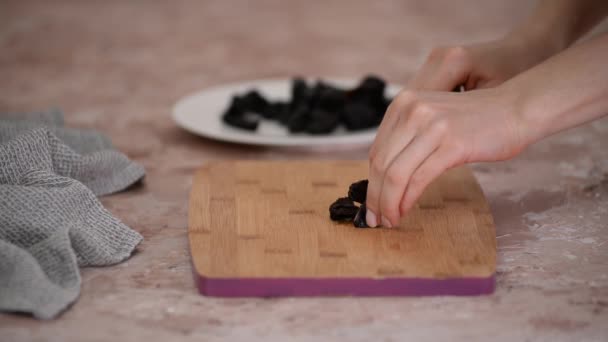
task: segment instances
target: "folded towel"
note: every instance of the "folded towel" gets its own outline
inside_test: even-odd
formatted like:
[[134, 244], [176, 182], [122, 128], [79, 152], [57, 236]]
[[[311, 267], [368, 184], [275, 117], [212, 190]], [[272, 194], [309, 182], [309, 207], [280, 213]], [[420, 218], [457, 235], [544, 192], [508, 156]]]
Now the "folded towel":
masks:
[[75, 152], [81, 154], [85, 154], [101, 150], [112, 149], [112, 145], [109, 139], [99, 132], [92, 130], [65, 128], [48, 121], [49, 118], [36, 117], [36, 119], [41, 119], [41, 121], [26, 120], [6, 119], [3, 115], [0, 119], [0, 144], [3, 144], [24, 132], [43, 127], [53, 134], [63, 143], [71, 148]]
[[[66, 144], [53, 133], [70, 131], [57, 126], [62, 123], [54, 120], [58, 125], [53, 127], [39, 124], [43, 119], [35, 123], [0, 116], [0, 311], [33, 313], [34, 317], [45, 319], [53, 318], [75, 301], [80, 291], [79, 266], [99, 266], [115, 264], [128, 258], [142, 238], [140, 234], [129, 228], [103, 208], [96, 196], [117, 192], [140, 180], [144, 175], [144, 167], [131, 161], [120, 152], [107, 148], [109, 140], [95, 132], [88, 132], [63, 135], [70, 143]], [[80, 151], [94, 151], [81, 155], [67, 145], [79, 146]]]

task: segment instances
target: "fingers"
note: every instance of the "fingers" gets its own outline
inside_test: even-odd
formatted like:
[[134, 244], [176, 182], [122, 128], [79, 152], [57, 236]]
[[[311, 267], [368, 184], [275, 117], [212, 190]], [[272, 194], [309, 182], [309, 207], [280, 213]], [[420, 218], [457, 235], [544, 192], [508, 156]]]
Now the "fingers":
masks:
[[419, 122], [418, 118], [424, 116], [422, 112], [423, 107], [416, 105], [410, 92], [405, 92], [397, 97], [391, 110], [390, 115], [395, 119], [388, 122], [386, 129], [378, 134], [370, 151], [370, 160], [374, 160], [377, 163], [381, 164], [381, 169], [385, 169], [399, 152], [412, 140]]
[[467, 77], [471, 74], [473, 66], [470, 54], [465, 47], [451, 47], [449, 48], [440, 48], [433, 50], [420, 70], [413, 78], [409, 85], [410, 89], [434, 91], [449, 91], [458, 85], [467, 83]]
[[387, 133], [378, 144], [378, 150], [374, 156], [377, 162], [381, 164], [382, 169], [386, 169], [393, 160], [402, 150], [406, 146], [413, 140], [418, 128], [425, 124], [431, 118], [431, 109], [424, 105], [414, 103], [410, 103], [402, 110], [398, 120], [393, 125], [393, 130]]
[[406, 112], [414, 97], [411, 91], [401, 91], [394, 99], [389, 106], [385, 115], [379, 127], [369, 153], [371, 159], [378, 151], [382, 149], [390, 134], [395, 128], [397, 122], [401, 121], [402, 113]]
[[[369, 153], [369, 180], [366, 201], [368, 212], [366, 219], [369, 226], [374, 227], [378, 224], [381, 223], [375, 214], [378, 207], [376, 204], [380, 194], [384, 170], [386, 169], [396, 154], [410, 142], [414, 135], [414, 130], [408, 127], [408, 113], [412, 104], [414, 103], [414, 94], [410, 91], [401, 91], [395, 98], [389, 107]], [[393, 137], [397, 137], [397, 141], [392, 141]]]
[[429, 184], [446, 170], [463, 163], [462, 154], [457, 148], [449, 148], [446, 146], [442, 146], [429, 156], [412, 175], [409, 180], [407, 187], [400, 202], [399, 207], [400, 215], [403, 216], [410, 210]]
[[414, 140], [399, 153], [390, 165], [384, 172], [380, 194], [378, 201], [378, 211], [381, 218], [382, 225], [389, 227], [399, 224], [401, 215], [399, 206], [412, 175], [415, 171], [438, 147], [445, 130], [437, 125], [432, 125], [414, 138]]

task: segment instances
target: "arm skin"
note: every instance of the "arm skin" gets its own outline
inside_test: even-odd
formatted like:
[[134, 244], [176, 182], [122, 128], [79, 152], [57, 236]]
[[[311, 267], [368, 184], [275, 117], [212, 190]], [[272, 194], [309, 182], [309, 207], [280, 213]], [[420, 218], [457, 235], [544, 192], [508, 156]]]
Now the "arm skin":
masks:
[[[371, 227], [380, 224], [391, 227], [410, 209], [429, 183], [447, 169], [469, 162], [505, 160], [514, 157], [529, 145], [547, 136], [605, 115], [608, 111], [608, 69], [605, 62], [608, 58], [608, 33], [596, 38], [570, 48], [521, 73], [510, 76], [486, 88], [464, 93], [452, 93], [435, 90], [448, 90], [461, 83], [463, 78], [454, 77], [458, 72], [446, 70], [447, 63], [440, 64], [445, 68], [436, 74], [447, 75], [441, 83], [436, 80], [442, 78], [431, 75], [432, 86], [413, 87], [400, 93], [389, 107], [370, 152], [370, 173], [367, 197], [367, 222]], [[586, 20], [574, 20], [568, 23], [570, 35], [559, 33], [570, 43], [597, 21], [595, 13]], [[456, 57], [464, 51], [457, 50]]]
[[[543, 63], [503, 84], [504, 92], [515, 92], [519, 94], [515, 101], [519, 107], [514, 112], [517, 116], [520, 138], [524, 146], [561, 131], [593, 120], [608, 114], [608, 32], [597, 37], [566, 50]], [[523, 91], [516, 91], [517, 87], [524, 87]]]
[[532, 14], [509, 34], [508, 37], [526, 36], [536, 40], [537, 44], [543, 41], [549, 42], [544, 47], [550, 47], [550, 52], [556, 53], [568, 47], [602, 21], [608, 12], [608, 2], [601, 0], [541, 0]]
[[503, 38], [493, 41], [463, 46], [443, 47], [435, 48], [429, 55], [425, 63], [409, 82], [408, 88], [418, 90], [448, 91], [464, 83], [466, 90], [493, 87], [545, 60], [568, 47], [602, 20], [608, 13], [608, 0], [541, 0], [532, 14]]

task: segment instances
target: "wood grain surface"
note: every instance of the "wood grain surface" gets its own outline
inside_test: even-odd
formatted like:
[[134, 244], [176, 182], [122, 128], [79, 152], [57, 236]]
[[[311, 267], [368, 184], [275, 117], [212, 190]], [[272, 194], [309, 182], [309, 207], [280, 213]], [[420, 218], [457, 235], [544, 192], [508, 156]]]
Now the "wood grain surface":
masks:
[[362, 161], [292, 161], [286, 162], [232, 161], [207, 164], [196, 173], [191, 194], [189, 213], [189, 230], [190, 248], [196, 273], [208, 283], [214, 279], [302, 279], [437, 279], [490, 279], [494, 276], [496, 257], [495, 228], [484, 195], [469, 169], [465, 167], [450, 170], [428, 188], [415, 207], [397, 227], [357, 229], [350, 223], [333, 222], [329, 218], [328, 206], [337, 198], [345, 196], [351, 182], [367, 178], [367, 163]]

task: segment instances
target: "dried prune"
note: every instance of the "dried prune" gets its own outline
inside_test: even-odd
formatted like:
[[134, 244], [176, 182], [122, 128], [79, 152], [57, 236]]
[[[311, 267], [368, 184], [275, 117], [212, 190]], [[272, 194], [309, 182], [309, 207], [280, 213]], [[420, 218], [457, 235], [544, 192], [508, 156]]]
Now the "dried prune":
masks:
[[359, 209], [354, 203], [354, 202], [347, 197], [342, 197], [344, 198], [339, 198], [333, 203], [329, 206], [330, 217], [332, 220], [341, 221], [348, 221], [353, 220]]
[[291, 90], [292, 100], [296, 101], [308, 95], [309, 91], [309, 89], [307, 83], [304, 79], [300, 77], [297, 77], [292, 80], [292, 86]]
[[288, 128], [291, 133], [299, 133], [305, 131], [310, 120], [310, 113], [307, 107], [303, 105], [295, 109], [288, 119], [287, 124]]
[[267, 107], [266, 108], [265, 112], [261, 113], [265, 118], [272, 119], [279, 119], [283, 116], [285, 116], [288, 112], [288, 105], [286, 102], [282, 102], [278, 101], [280, 102], [269, 103]]
[[351, 91], [350, 90], [349, 96], [354, 102], [365, 103], [372, 105], [378, 104], [380, 100], [384, 99], [384, 92], [386, 84], [383, 80], [375, 76], [370, 75], [363, 79], [359, 85]]
[[230, 104], [223, 114], [225, 116], [239, 116], [243, 114], [244, 113], [244, 109], [242, 103], [242, 97], [238, 96], [233, 96], [231, 100]]
[[344, 106], [346, 102], [346, 92], [337, 88], [331, 87], [329, 86], [320, 91], [318, 98], [318, 102], [316, 104], [316, 108], [319, 108], [337, 113], [341, 111]]
[[375, 109], [378, 116], [380, 120], [381, 121], [385, 114], [389, 106], [392, 101], [392, 99], [383, 98], [383, 100], [379, 103], [378, 103], [374, 109]]
[[369, 180], [365, 179], [354, 183], [350, 185], [348, 192], [348, 197], [355, 202], [362, 203], [364, 203], [366, 199], [367, 189], [368, 185], [368, 181]]
[[359, 84], [358, 90], [366, 93], [373, 97], [379, 97], [383, 96], [384, 90], [386, 85], [385, 81], [375, 76], [370, 75], [365, 77], [363, 81]]
[[311, 95], [311, 91], [307, 84], [305, 80], [301, 78], [295, 78], [292, 80], [291, 95], [291, 101], [289, 105], [289, 109], [293, 112], [298, 107], [304, 105], [308, 105]]
[[251, 90], [241, 97], [240, 105], [243, 110], [258, 113], [263, 115], [266, 111], [269, 105], [269, 103], [265, 98], [261, 96], [259, 92], [255, 90]]
[[[332, 87], [319, 79], [310, 90], [310, 95], [308, 103], [309, 108], [313, 109], [317, 108], [321, 108], [329, 110], [336, 109], [334, 108], [327, 108], [327, 92], [338, 89]], [[321, 102], [324, 101], [324, 103]]]
[[223, 121], [228, 124], [235, 127], [247, 130], [254, 131], [256, 130], [259, 124], [259, 120], [255, 119], [251, 116], [246, 115], [244, 114], [232, 115], [229, 114], [222, 117]]
[[366, 222], [366, 205], [364, 202], [359, 208], [357, 212], [353, 221], [354, 226], [358, 228], [369, 228], [369, 227]]
[[339, 115], [322, 109], [314, 109], [310, 114], [310, 120], [306, 127], [306, 132], [312, 134], [327, 134], [331, 132], [338, 126], [339, 120]]
[[[366, 222], [366, 208], [365, 199], [367, 190], [368, 182], [367, 180], [362, 180], [352, 184], [349, 188], [348, 197], [338, 198], [335, 202], [331, 204], [329, 209], [330, 213], [330, 218], [333, 220], [351, 220], [356, 228], [369, 228]], [[358, 208], [355, 203], [355, 202], [362, 203]]]
[[343, 112], [341, 116], [342, 121], [348, 130], [352, 130], [353, 131], [371, 128], [376, 126], [379, 122], [379, 117], [374, 109], [367, 105], [360, 103], [348, 103], [345, 107]]
[[356, 87], [349, 90], [339, 88], [319, 80], [310, 86], [304, 78], [293, 78], [291, 86], [291, 99], [285, 102], [270, 102], [256, 90], [249, 91], [240, 96], [235, 96], [223, 115], [222, 120], [229, 125], [249, 130], [254, 130], [258, 127], [259, 119], [265, 119], [274, 120], [286, 127], [291, 133], [328, 134], [335, 130], [339, 125], [344, 125], [347, 130], [354, 131], [376, 127], [381, 121], [391, 100], [384, 97], [385, 81], [375, 76], [366, 76]]
[[257, 129], [259, 121], [254, 115], [245, 115], [247, 114], [244, 103], [243, 98], [238, 96], [233, 96], [232, 100], [230, 105], [222, 116], [222, 120], [229, 125], [239, 128], [253, 131]]

